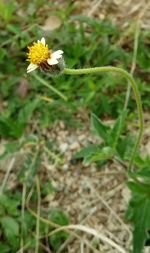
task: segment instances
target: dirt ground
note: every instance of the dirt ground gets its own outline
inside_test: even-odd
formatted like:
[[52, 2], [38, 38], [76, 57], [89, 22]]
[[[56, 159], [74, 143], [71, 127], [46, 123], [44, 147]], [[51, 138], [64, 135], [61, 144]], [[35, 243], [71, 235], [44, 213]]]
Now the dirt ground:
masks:
[[[79, 238], [73, 235], [62, 245], [58, 252], [72, 253], [81, 252], [87, 253], [92, 252], [111, 253], [128, 252], [132, 244], [132, 229], [129, 223], [125, 219], [125, 213], [127, 209], [127, 205], [130, 197], [130, 193], [126, 186], [127, 173], [127, 164], [114, 160], [108, 162], [102, 166], [94, 164], [94, 163], [88, 166], [84, 166], [81, 161], [77, 161], [72, 158], [74, 153], [83, 147], [98, 141], [91, 133], [89, 125], [89, 117], [82, 117], [86, 113], [75, 116], [84, 123], [84, 127], [81, 129], [71, 130], [66, 128], [65, 124], [61, 121], [56, 124], [49, 131], [40, 132], [52, 141], [59, 152], [56, 153], [63, 157], [63, 162], [60, 163], [59, 156], [54, 158], [52, 163], [49, 160], [47, 155], [43, 156], [40, 172], [40, 176], [51, 182], [54, 188], [57, 189], [57, 193], [50, 194], [41, 200], [41, 210], [47, 210], [55, 208], [61, 209], [69, 215], [71, 224], [76, 224], [84, 226], [84, 228], [91, 228], [99, 234], [106, 237], [106, 241], [101, 240], [94, 236], [86, 232], [76, 230], [75, 232], [78, 234]], [[23, 154], [26, 154], [26, 150], [22, 150], [13, 157], [1, 163], [1, 176], [3, 179], [5, 169], [10, 167], [14, 158], [15, 158], [7, 183], [11, 189], [15, 188], [17, 184], [18, 171], [19, 165], [23, 159]], [[149, 114], [145, 114], [145, 125], [146, 129], [143, 138], [141, 149], [143, 156], [150, 155], [150, 125]], [[145, 247], [145, 253], [150, 252], [150, 247]], [[115, 244], [115, 248], [110, 244], [109, 240]], [[113, 121], [109, 120], [107, 124], [113, 124]], [[35, 126], [34, 131], [37, 130]]]

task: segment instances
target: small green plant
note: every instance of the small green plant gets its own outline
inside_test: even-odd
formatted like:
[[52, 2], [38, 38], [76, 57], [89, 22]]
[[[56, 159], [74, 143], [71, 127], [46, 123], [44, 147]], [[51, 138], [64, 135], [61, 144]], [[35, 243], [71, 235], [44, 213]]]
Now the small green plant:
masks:
[[95, 134], [100, 138], [101, 144], [93, 145], [90, 146], [82, 149], [82, 150], [75, 154], [74, 158], [84, 158], [83, 162], [85, 165], [90, 163], [91, 162], [102, 161], [106, 160], [111, 159], [115, 156], [117, 156], [122, 159], [124, 159], [129, 148], [129, 144], [131, 139], [129, 140], [126, 138], [122, 138], [121, 134], [124, 128], [126, 116], [126, 111], [124, 111], [117, 120], [113, 127], [112, 128], [102, 123], [100, 119], [94, 114], [92, 114], [91, 119], [91, 126], [93, 134]]
[[[49, 73], [53, 75], [55, 72], [72, 75], [83, 75], [97, 73], [106, 73], [113, 72], [121, 75], [129, 81], [131, 86], [133, 90], [136, 101], [139, 119], [139, 132], [132, 151], [130, 157], [128, 156], [129, 160], [128, 173], [128, 182], [127, 184], [132, 193], [132, 198], [131, 198], [127, 214], [128, 219], [132, 221], [134, 225], [133, 240], [133, 253], [141, 253], [144, 247], [146, 239], [148, 239], [148, 232], [150, 225], [150, 216], [149, 212], [150, 206], [150, 199], [149, 180], [145, 174], [145, 168], [143, 175], [140, 171], [136, 172], [134, 167], [137, 154], [143, 131], [143, 117], [141, 97], [136, 83], [133, 78], [129, 73], [124, 70], [120, 68], [110, 66], [80, 69], [71, 69], [65, 68], [64, 64], [62, 64], [63, 60], [62, 55], [63, 52], [60, 50], [56, 51], [56, 57], [57, 58], [53, 59], [53, 53], [51, 56], [51, 51], [48, 51], [48, 47], [45, 42], [44, 38], [33, 45], [29, 50], [29, 55], [28, 53], [30, 64], [28, 68], [27, 67], [27, 72], [30, 72], [36, 69], [34, 68], [40, 67], [44, 71]], [[123, 160], [126, 158], [127, 149], [129, 146], [129, 138], [123, 138], [121, 135], [123, 131], [125, 125], [125, 121], [127, 113], [124, 109], [121, 114], [116, 121], [113, 127], [109, 127], [101, 122], [95, 114], [92, 114], [92, 118], [91, 122], [93, 131], [102, 139], [102, 143], [98, 145], [94, 145], [86, 148], [77, 153], [75, 157], [78, 158], [83, 157], [85, 165], [91, 162], [102, 161], [114, 158], [116, 156]], [[44, 54], [44, 58], [40, 57]], [[52, 60], [48, 61], [50, 57]]]
[[13, 18], [13, 13], [15, 9], [15, 4], [14, 2], [9, 0], [7, 3], [2, 0], [0, 0], [0, 16], [6, 24], [10, 22]]
[[[50, 219], [48, 220], [50, 220], [56, 224], [60, 225], [61, 226], [69, 225], [69, 219], [65, 213], [61, 210], [55, 209], [51, 210], [50, 210], [48, 218]], [[65, 231], [61, 231], [56, 233], [55, 234], [50, 236], [49, 239], [50, 244], [53, 250], [56, 251], [60, 248], [61, 244], [68, 238], [69, 234], [69, 233]]]
[[17, 251], [19, 243], [19, 209], [18, 211], [19, 202], [17, 199], [13, 199], [3, 194], [4, 195], [0, 195], [0, 227], [4, 232], [3, 237], [4, 235], [4, 239], [3, 242], [0, 243], [0, 252], [4, 253], [5, 252], [10, 252], [12, 248], [13, 251]]
[[[95, 162], [101, 165], [109, 160], [117, 159], [126, 166], [132, 155], [132, 149], [136, 139], [128, 131], [128, 121], [135, 117], [135, 104], [132, 98], [129, 102], [128, 111], [122, 111], [126, 86], [126, 80], [120, 75], [110, 73], [85, 75], [59, 75], [55, 78], [49, 78], [49, 72], [40, 74], [26, 75], [24, 71], [26, 64], [26, 48], [34, 39], [43, 37], [42, 25], [49, 15], [58, 15], [62, 24], [61, 28], [51, 31], [47, 42], [55, 46], [55, 50], [64, 48], [66, 64], [71, 68], [79, 68], [91, 66], [118, 66], [124, 69], [130, 70], [133, 52], [132, 33], [130, 39], [130, 45], [125, 41], [122, 45], [117, 42], [124, 36], [124, 32], [119, 26], [108, 20], [100, 20], [75, 14], [73, 1], [66, 1], [66, 8], [59, 8], [59, 5], [43, 0], [24, 1], [0, 0], [1, 33], [0, 40], [1, 47], [0, 52], [0, 62], [1, 68], [0, 79], [1, 83], [0, 88], [0, 136], [2, 140], [2, 149], [0, 153], [0, 160], [16, 158], [18, 153], [25, 152], [16, 172], [17, 182], [12, 190], [6, 187], [10, 185], [3, 179], [0, 189], [0, 253], [10, 253], [34, 251], [45, 252], [45, 244], [53, 252], [58, 251], [70, 232], [65, 229], [49, 236], [57, 226], [67, 226], [69, 221], [64, 212], [59, 209], [46, 210], [43, 201], [49, 195], [57, 194], [59, 190], [53, 186], [53, 182], [49, 181], [43, 172], [43, 156], [51, 164], [62, 164], [62, 156], [55, 147], [56, 143], [51, 142], [49, 138], [45, 140], [42, 131], [52, 126], [59, 119], [64, 121], [67, 127], [75, 128], [82, 125], [72, 118], [82, 107], [87, 113], [92, 110], [91, 120], [92, 132], [99, 137], [99, 144], [87, 147], [80, 151], [75, 157], [82, 157], [85, 164]], [[149, 158], [141, 159], [139, 151], [135, 157], [132, 168], [135, 172], [128, 173], [129, 185], [132, 195], [126, 217], [134, 226], [134, 249], [139, 253], [144, 248], [144, 244], [148, 244], [149, 214], [147, 210], [149, 201], [148, 185], [150, 176], [149, 169], [150, 165]], [[137, 52], [136, 81], [142, 100], [144, 111], [149, 110], [149, 78], [147, 74], [149, 70], [149, 42], [150, 36], [149, 32], [142, 29], [140, 33], [139, 44]], [[38, 196], [34, 186], [35, 178], [38, 173], [40, 178], [41, 192], [41, 214], [37, 213]], [[117, 119], [110, 127], [101, 121], [105, 118]], [[53, 225], [46, 222], [53, 218], [52, 211], [57, 214]], [[36, 122], [36, 129], [32, 128], [32, 122]], [[40, 226], [39, 241], [38, 238], [38, 221]], [[32, 201], [26, 201], [29, 194]], [[59, 216], [65, 219], [61, 224]], [[39, 223], [37, 214], [41, 217]], [[55, 11], [55, 7], [60, 10]]]

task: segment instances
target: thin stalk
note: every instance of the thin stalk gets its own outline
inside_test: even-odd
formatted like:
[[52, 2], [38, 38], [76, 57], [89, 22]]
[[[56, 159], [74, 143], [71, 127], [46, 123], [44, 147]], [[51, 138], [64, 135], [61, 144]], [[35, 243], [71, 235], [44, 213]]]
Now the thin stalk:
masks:
[[[132, 76], [134, 72], [136, 67], [136, 61], [137, 55], [138, 45], [140, 30], [140, 21], [139, 18], [136, 24], [136, 28], [134, 38], [134, 45], [133, 56], [131, 69], [130, 73]], [[126, 94], [125, 102], [124, 107], [124, 109], [127, 109], [130, 97], [131, 90], [131, 86], [129, 82], [128, 81], [128, 86]]]
[[38, 199], [37, 208], [37, 212], [36, 227], [36, 242], [35, 249], [35, 253], [38, 253], [39, 251], [39, 240], [40, 224], [40, 212], [41, 198], [40, 187], [40, 183], [37, 175], [36, 177], [36, 181], [37, 195]]
[[13, 160], [11, 160], [9, 165], [7, 169], [2, 183], [0, 189], [0, 195], [2, 195], [6, 185], [9, 177], [10, 175], [10, 173], [13, 168], [15, 162], [15, 158], [15, 157], [11, 159]]
[[113, 72], [118, 73], [125, 77], [130, 83], [134, 93], [136, 101], [138, 113], [139, 121], [139, 131], [135, 145], [132, 152], [130, 162], [129, 160], [129, 165], [128, 170], [131, 171], [135, 156], [140, 143], [143, 131], [144, 124], [143, 121], [143, 114], [141, 98], [137, 85], [133, 78], [131, 74], [130, 74], [126, 71], [120, 68], [110, 66], [106, 66], [104, 67], [87, 68], [83, 69], [71, 69], [65, 68], [63, 72], [64, 74], [73, 75], [91, 74], [98, 73], [102, 73]]
[[41, 84], [47, 87], [47, 88], [55, 93], [59, 96], [66, 101], [67, 101], [67, 97], [64, 95], [58, 90], [51, 85], [46, 81], [40, 77], [36, 74], [34, 74], [34, 77], [41, 83], [43, 83]]
[[22, 197], [22, 201], [21, 216], [21, 232], [20, 247], [20, 253], [23, 253], [24, 251], [24, 225], [25, 219], [24, 221], [25, 206], [26, 191], [26, 185], [24, 182], [23, 186]]

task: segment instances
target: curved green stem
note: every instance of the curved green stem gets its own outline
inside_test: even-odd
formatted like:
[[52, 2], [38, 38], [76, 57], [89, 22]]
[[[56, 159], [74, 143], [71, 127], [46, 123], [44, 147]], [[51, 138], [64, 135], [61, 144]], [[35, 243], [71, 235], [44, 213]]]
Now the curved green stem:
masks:
[[134, 160], [136, 153], [140, 143], [143, 131], [144, 124], [143, 121], [143, 115], [142, 104], [140, 94], [138, 90], [138, 88], [131, 74], [130, 74], [126, 71], [120, 68], [109, 66], [105, 66], [107, 67], [99, 67], [80, 69], [71, 69], [65, 68], [63, 71], [64, 74], [75, 75], [89, 74], [100, 73], [113, 72], [118, 73], [125, 77], [130, 83], [132, 87], [135, 97], [137, 106], [139, 121], [139, 131], [135, 145], [133, 149], [133, 150], [130, 161], [129, 162], [129, 171], [131, 170]]

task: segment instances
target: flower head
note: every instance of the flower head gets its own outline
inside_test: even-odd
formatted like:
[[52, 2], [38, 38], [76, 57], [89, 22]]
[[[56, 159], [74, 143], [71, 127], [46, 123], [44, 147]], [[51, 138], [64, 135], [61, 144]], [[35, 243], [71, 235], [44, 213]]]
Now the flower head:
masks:
[[62, 56], [63, 52], [62, 50], [58, 50], [54, 52], [48, 48], [48, 46], [45, 41], [45, 40], [44, 36], [42, 39], [37, 41], [37, 43], [34, 42], [34, 44], [32, 46], [28, 47], [29, 51], [27, 55], [28, 55], [28, 57], [27, 61], [31, 62], [30, 63], [27, 69], [27, 73], [28, 73], [38, 68], [39, 66], [42, 70], [46, 71], [50, 71], [52, 70], [61, 68], [62, 60]]

